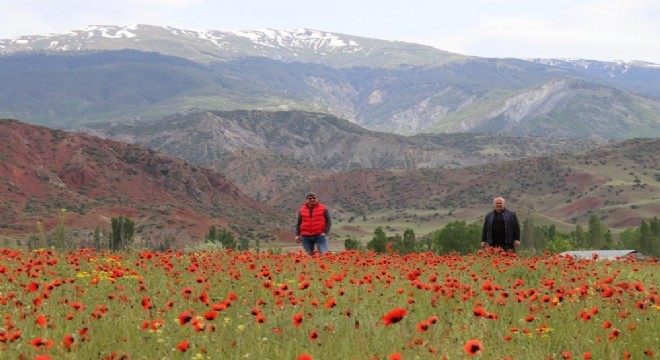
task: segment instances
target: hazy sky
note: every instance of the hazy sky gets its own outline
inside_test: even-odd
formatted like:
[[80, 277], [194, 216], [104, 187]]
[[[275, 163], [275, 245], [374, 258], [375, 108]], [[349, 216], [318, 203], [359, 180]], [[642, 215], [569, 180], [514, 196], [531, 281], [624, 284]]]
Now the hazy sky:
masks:
[[241, 30], [269, 28], [287, 30], [305, 28], [382, 39], [414, 42], [461, 54], [488, 57], [581, 58], [599, 60], [644, 60], [660, 64], [660, 0], [473, 0], [322, 0], [153, 0], [1, 0], [0, 5], [0, 39], [13, 38], [23, 35], [43, 35], [53, 33], [61, 33], [91, 25], [127, 25], [138, 24], [165, 25], [185, 29]]

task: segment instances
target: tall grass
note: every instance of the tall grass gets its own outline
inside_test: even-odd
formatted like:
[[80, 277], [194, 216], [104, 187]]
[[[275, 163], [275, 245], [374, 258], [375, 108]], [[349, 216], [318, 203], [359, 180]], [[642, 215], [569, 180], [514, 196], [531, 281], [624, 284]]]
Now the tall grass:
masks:
[[[85, 250], [66, 252], [3, 250], [0, 256], [0, 309], [5, 318], [0, 333], [0, 358], [107, 359], [295, 359], [304, 353], [315, 359], [426, 359], [460, 359], [478, 356], [488, 359], [564, 359], [568, 358], [621, 359], [630, 354], [634, 360], [658, 356], [660, 322], [658, 316], [657, 261], [625, 259], [614, 261], [579, 260], [546, 256], [523, 259], [514, 255], [483, 251], [468, 256], [423, 254], [405, 255], [344, 252], [314, 258], [307, 255], [214, 251], [192, 253], [174, 252], [144, 252], [114, 253]], [[465, 351], [465, 343], [475, 339], [483, 348], [474, 355]], [[395, 323], [387, 314], [398, 308], [406, 314]], [[71, 335], [74, 342], [65, 344], [65, 336]]]

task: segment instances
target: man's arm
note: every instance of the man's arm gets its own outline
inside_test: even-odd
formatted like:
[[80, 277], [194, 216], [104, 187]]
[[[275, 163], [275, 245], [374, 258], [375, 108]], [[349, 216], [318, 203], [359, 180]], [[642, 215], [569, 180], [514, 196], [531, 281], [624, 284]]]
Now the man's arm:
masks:
[[513, 220], [514, 240], [514, 245], [520, 245], [520, 228], [516, 213], [514, 212], [513, 211], [512, 222]]
[[302, 221], [302, 217], [300, 213], [300, 211], [297, 216], [297, 221], [295, 229], [295, 235], [296, 233], [295, 239], [296, 243], [300, 243], [300, 228]]
[[327, 235], [330, 231], [332, 223], [331, 222], [331, 215], [329, 209], [326, 208], [324, 212], [324, 216], [326, 223], [325, 230], [324, 228], [324, 233]]
[[488, 244], [487, 241], [487, 233], [488, 219], [488, 215], [486, 215], [483, 226], [482, 231], [482, 239], [481, 243], [482, 247], [484, 247]]
[[297, 217], [297, 221], [295, 229], [296, 236], [299, 236], [300, 234], [300, 227], [302, 223], [302, 217], [300, 213], [298, 213]]

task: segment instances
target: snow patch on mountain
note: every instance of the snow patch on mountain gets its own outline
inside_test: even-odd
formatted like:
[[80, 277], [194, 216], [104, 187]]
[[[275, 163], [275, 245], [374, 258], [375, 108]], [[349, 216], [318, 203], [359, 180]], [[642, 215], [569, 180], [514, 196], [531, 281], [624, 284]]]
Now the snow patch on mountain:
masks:
[[[165, 27], [144, 25], [115, 26], [111, 25], [91, 25], [80, 30], [76, 30], [63, 34], [56, 34], [32, 36], [22, 36], [16, 39], [10, 39], [0, 40], [0, 49], [8, 49], [15, 46], [28, 47], [37, 46], [45, 50], [58, 51], [82, 48], [73, 42], [88, 43], [95, 38], [116, 39], [131, 39], [138, 41], [148, 38], [152, 33], [165, 30], [176, 37], [183, 37], [204, 42], [222, 49], [230, 49], [232, 45], [231, 39], [242, 38], [249, 40], [257, 47], [274, 49], [303, 50], [312, 50], [322, 55], [327, 51], [358, 52], [364, 50], [363, 45], [350, 36], [308, 29], [283, 30], [269, 29], [248, 30], [240, 31], [196, 30], [177, 29], [172, 27]], [[45, 45], [36, 45], [45, 41]]]

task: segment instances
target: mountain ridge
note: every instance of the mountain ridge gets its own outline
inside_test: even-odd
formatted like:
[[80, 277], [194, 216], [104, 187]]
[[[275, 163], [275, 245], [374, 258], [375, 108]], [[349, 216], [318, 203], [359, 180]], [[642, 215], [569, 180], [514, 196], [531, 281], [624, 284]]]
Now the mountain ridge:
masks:
[[[536, 137], [510, 137], [485, 134], [424, 134], [405, 136], [368, 130], [344, 120], [327, 114], [292, 111], [268, 112], [242, 110], [229, 112], [197, 110], [175, 115], [152, 122], [101, 124], [80, 130], [99, 136], [142, 145], [212, 168], [225, 174], [247, 194], [260, 194], [258, 200], [269, 201], [287, 188], [306, 186], [304, 178], [345, 171], [374, 168], [397, 170], [413, 170], [431, 168], [456, 168], [487, 163], [499, 163], [527, 156], [539, 156], [587, 150], [607, 143], [598, 139], [583, 139], [579, 142], [567, 139]], [[253, 167], [255, 161], [263, 164], [261, 169]], [[270, 163], [261, 161], [262, 156], [270, 159]], [[264, 182], [269, 177], [272, 182]], [[288, 173], [282, 169], [291, 169]]]
[[187, 163], [180, 159], [140, 146], [127, 144], [99, 138], [84, 134], [76, 134], [27, 124], [3, 118], [0, 122], [0, 154], [4, 163], [0, 167], [0, 189], [3, 205], [0, 209], [0, 218], [5, 231], [15, 234], [37, 233], [37, 220], [43, 219], [48, 232], [60, 220], [60, 209], [67, 209], [67, 225], [74, 229], [85, 228], [90, 232], [96, 225], [107, 229], [111, 217], [127, 216], [135, 219], [138, 235], [146, 242], [176, 237], [182, 247], [188, 241], [199, 241], [211, 225], [223, 227], [245, 237], [259, 236], [266, 239], [290, 232], [287, 218], [277, 211], [245, 195], [223, 175], [206, 168]]
[[514, 135], [532, 135], [623, 139], [643, 136], [660, 136], [660, 68], [632, 63], [623, 64], [592, 62], [586, 69], [575, 62], [548, 62], [513, 59], [489, 59], [452, 54], [424, 45], [364, 38], [314, 30], [273, 30], [226, 32], [215, 30], [196, 31], [146, 25], [132, 27], [98, 26], [64, 35], [20, 37], [16, 40], [0, 40], [0, 80], [5, 86], [0, 89], [0, 116], [61, 128], [74, 128], [82, 123], [149, 118], [154, 119], [191, 109], [232, 110], [300, 110], [333, 114], [370, 129], [405, 134], [428, 132], [484, 132]]
[[[0, 54], [22, 51], [39, 51], [60, 52], [102, 50], [118, 50], [112, 43], [118, 40], [123, 40], [122, 49], [131, 49], [143, 51], [157, 47], [165, 54], [203, 62], [225, 61], [242, 57], [267, 57], [278, 60], [289, 61], [315, 62], [340, 67], [369, 66], [375, 61], [388, 63], [392, 66], [396, 66], [403, 61], [410, 65], [438, 65], [450, 60], [468, 58], [465, 56], [451, 53], [424, 45], [386, 40], [380, 40], [310, 29], [279, 30], [275, 29], [263, 29], [236, 31], [178, 29], [173, 27], [139, 24], [127, 26], [103, 25], [93, 25], [81, 30], [73, 30], [66, 34], [61, 34], [21, 36], [16, 39], [0, 40]], [[415, 52], [419, 57], [406, 56], [407, 51]], [[340, 54], [344, 57], [332, 57], [333, 54]], [[171, 44], [185, 44], [178, 48]]]

